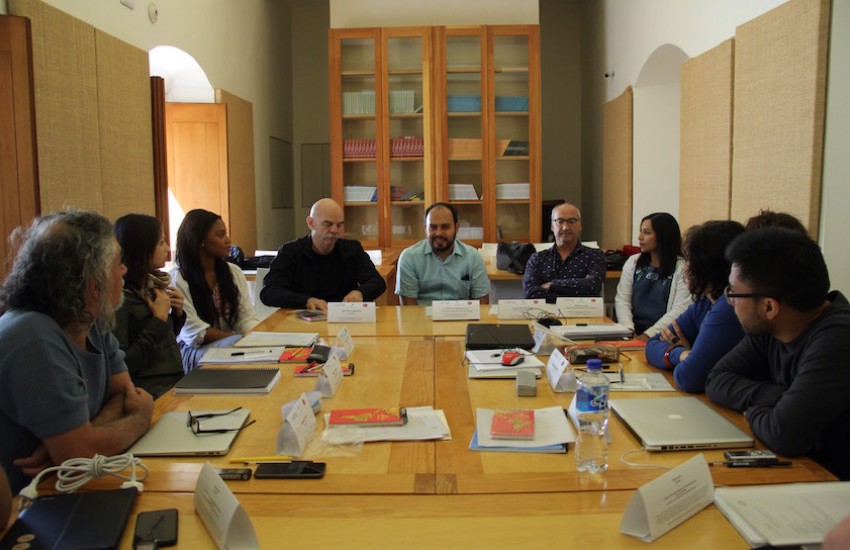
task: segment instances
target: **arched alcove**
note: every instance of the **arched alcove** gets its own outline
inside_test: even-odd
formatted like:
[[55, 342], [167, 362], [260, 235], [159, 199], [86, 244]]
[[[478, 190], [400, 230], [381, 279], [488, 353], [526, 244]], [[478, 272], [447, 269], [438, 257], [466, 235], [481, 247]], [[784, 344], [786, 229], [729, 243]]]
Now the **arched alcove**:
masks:
[[204, 70], [190, 54], [178, 48], [172, 46], [162, 45], [151, 49], [149, 53], [150, 71], [151, 76], [158, 76], [164, 78], [166, 102], [197, 103], [215, 103], [215, 97], [214, 90]]
[[665, 211], [677, 216], [679, 200], [680, 94], [680, 66], [688, 57], [678, 46], [665, 44], [654, 51], [643, 65], [634, 88], [633, 179], [633, 240], [637, 234], [641, 218], [652, 212]]

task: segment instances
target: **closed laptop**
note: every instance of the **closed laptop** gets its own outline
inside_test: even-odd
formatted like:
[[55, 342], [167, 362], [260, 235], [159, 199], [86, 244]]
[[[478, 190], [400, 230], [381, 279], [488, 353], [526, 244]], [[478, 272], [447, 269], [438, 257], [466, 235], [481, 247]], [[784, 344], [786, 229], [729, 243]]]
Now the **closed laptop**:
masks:
[[527, 324], [468, 324], [466, 335], [466, 350], [500, 349], [511, 349], [516, 348], [530, 350], [535, 346], [535, 342]]

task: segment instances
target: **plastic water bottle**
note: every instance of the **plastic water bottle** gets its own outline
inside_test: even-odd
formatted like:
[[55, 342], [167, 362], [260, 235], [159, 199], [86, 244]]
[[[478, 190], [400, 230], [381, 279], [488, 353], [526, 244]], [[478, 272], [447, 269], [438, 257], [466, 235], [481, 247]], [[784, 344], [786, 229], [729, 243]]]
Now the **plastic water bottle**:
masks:
[[587, 371], [577, 378], [576, 405], [579, 427], [579, 432], [575, 447], [576, 467], [579, 472], [599, 473], [608, 468], [608, 454], [607, 443], [605, 439], [608, 421], [608, 406], [609, 380], [602, 371], [602, 362], [598, 359], [590, 359], [587, 363]]

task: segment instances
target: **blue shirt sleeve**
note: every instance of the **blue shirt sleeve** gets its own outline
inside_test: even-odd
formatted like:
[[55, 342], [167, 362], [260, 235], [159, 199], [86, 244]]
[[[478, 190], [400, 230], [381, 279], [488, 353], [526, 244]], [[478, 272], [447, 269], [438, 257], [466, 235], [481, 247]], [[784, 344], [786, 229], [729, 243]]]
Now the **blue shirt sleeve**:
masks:
[[476, 299], [489, 295], [490, 291], [490, 282], [483, 259], [477, 251], [472, 249], [471, 263], [472, 263], [471, 271], [472, 271], [470, 292], [471, 298]]

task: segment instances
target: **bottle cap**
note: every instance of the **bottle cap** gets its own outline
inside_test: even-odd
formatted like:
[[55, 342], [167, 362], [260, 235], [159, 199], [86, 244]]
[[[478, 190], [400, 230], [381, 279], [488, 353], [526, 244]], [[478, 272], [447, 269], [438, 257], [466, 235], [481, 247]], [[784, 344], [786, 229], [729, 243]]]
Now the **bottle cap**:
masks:
[[599, 359], [589, 359], [586, 364], [587, 366], [588, 371], [602, 370], [602, 361]]

